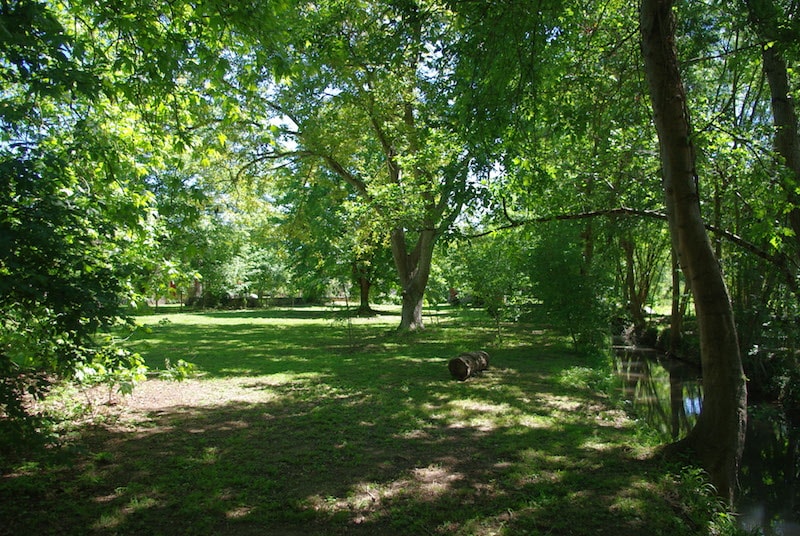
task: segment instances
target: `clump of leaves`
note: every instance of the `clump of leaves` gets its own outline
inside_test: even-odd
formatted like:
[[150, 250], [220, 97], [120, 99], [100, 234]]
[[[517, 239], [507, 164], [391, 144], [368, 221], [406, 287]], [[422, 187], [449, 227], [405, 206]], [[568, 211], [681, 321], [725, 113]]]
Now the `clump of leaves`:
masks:
[[78, 364], [75, 369], [74, 378], [80, 386], [90, 387], [102, 384], [108, 385], [110, 399], [115, 387], [119, 393], [125, 395], [130, 394], [138, 383], [146, 379], [147, 368], [141, 355], [113, 345], [109, 345], [92, 351], [86, 360]]
[[708, 475], [702, 469], [695, 467], [684, 467], [678, 476], [677, 486], [681, 498], [682, 507], [684, 516], [697, 528], [704, 528], [704, 533], [716, 536], [738, 536], [748, 534], [737, 526], [735, 517], [709, 480]]
[[158, 377], [161, 379], [171, 381], [182, 381], [197, 375], [199, 371], [196, 365], [193, 363], [180, 359], [173, 365], [170, 359], [166, 357], [164, 370], [158, 372]]

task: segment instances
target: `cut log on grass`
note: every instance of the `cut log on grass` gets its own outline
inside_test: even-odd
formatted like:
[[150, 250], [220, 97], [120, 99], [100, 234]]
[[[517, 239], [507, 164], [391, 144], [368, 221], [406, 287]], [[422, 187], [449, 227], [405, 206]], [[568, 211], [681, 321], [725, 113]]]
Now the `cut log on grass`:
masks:
[[477, 351], [473, 352], [465, 352], [454, 358], [449, 361], [448, 367], [451, 374], [454, 378], [463, 381], [472, 376], [488, 368], [489, 362], [489, 356], [487, 352], [483, 351]]

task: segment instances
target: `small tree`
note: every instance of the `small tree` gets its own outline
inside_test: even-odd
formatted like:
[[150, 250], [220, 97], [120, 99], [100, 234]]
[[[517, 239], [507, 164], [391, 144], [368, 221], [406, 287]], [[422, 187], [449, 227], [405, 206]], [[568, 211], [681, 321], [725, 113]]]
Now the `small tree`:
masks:
[[450, 256], [451, 262], [457, 265], [458, 280], [452, 283], [463, 293], [468, 292], [480, 304], [484, 307], [495, 323], [498, 338], [501, 338], [501, 321], [508, 316], [510, 304], [518, 295], [530, 293], [530, 284], [527, 274], [520, 270], [520, 234], [517, 230], [490, 235], [468, 242], [453, 244]]
[[609, 298], [610, 285], [610, 272], [599, 255], [594, 255], [591, 262], [587, 262], [580, 226], [569, 224], [550, 224], [540, 228], [533, 245], [527, 252], [526, 266], [533, 288], [533, 296], [538, 300], [552, 325], [562, 327], [566, 330], [576, 350], [585, 350], [597, 348], [607, 340], [611, 302]]

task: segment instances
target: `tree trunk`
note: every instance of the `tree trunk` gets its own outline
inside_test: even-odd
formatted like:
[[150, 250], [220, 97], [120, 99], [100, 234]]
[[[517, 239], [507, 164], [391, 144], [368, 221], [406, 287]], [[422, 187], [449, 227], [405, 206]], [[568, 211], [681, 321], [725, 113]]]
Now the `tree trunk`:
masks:
[[800, 199], [796, 189], [800, 181], [800, 134], [796, 112], [792, 96], [786, 59], [783, 51], [786, 37], [780, 35], [780, 28], [784, 21], [777, 20], [783, 16], [782, 10], [771, 1], [754, 2], [750, 0], [746, 2], [752, 26], [763, 43], [762, 50], [763, 69], [770, 91], [774, 130], [774, 147], [790, 174], [789, 179], [782, 182], [792, 208], [789, 213], [789, 224], [794, 232], [799, 256], [800, 254]]
[[680, 268], [675, 250], [671, 248], [672, 297], [671, 302], [670, 330], [669, 353], [675, 356], [679, 355], [682, 343], [683, 316], [681, 287]]
[[634, 329], [637, 336], [644, 332], [646, 325], [646, 320], [644, 314], [644, 304], [640, 298], [636, 283], [635, 270], [634, 245], [632, 239], [621, 239], [620, 244], [625, 254], [626, 270], [625, 283], [627, 288], [628, 300], [628, 305], [632, 320]]
[[800, 242], [800, 197], [797, 193], [796, 189], [800, 180], [800, 135], [798, 134], [797, 119], [791, 95], [787, 65], [779, 50], [774, 46], [764, 48], [762, 54], [765, 74], [770, 88], [773, 117], [773, 123], [775, 128], [774, 143], [776, 151], [782, 158], [785, 165], [791, 173], [791, 177], [785, 186], [789, 200], [793, 207], [789, 213], [789, 223], [795, 234], [796, 241]]
[[[791, 208], [788, 214], [788, 223], [794, 233], [795, 255], [800, 259], [800, 197], [797, 188], [800, 183], [800, 132], [797, 115], [792, 96], [787, 61], [785, 56], [787, 45], [794, 46], [794, 33], [785, 34], [785, 29], [789, 24], [788, 17], [781, 7], [772, 0], [763, 0], [756, 2], [752, 0], [745, 0], [751, 25], [762, 42], [762, 55], [763, 69], [770, 91], [774, 131], [773, 146], [789, 172], [781, 182]], [[797, 287], [795, 272], [788, 272], [785, 282], [795, 295], [799, 294]]]
[[422, 312], [424, 295], [430, 273], [436, 233], [432, 228], [421, 231], [414, 248], [409, 254], [406, 244], [406, 232], [401, 228], [397, 228], [392, 232], [391, 237], [392, 252], [401, 287], [402, 299], [401, 323], [398, 329], [402, 331], [414, 331], [424, 329]]
[[704, 405], [696, 425], [686, 438], [668, 450], [690, 450], [698, 457], [722, 497], [732, 502], [735, 489], [746, 427], [746, 387], [731, 304], [720, 266], [714, 255], [700, 211], [695, 158], [685, 94], [680, 73], [675, 42], [675, 18], [672, 9], [674, 0], [642, 0], [640, 10], [640, 26], [644, 64], [660, 145], [664, 189], [669, 226], [681, 266], [692, 288], [699, 327], [704, 393]]
[[371, 286], [372, 285], [370, 280], [367, 276], [361, 275], [358, 279], [360, 294], [360, 303], [358, 311], [359, 314], [372, 314], [373, 312], [372, 307], [371, 309], [369, 298]]
[[359, 289], [360, 303], [357, 314], [362, 315], [371, 315], [375, 314], [370, 305], [369, 296], [370, 298], [370, 290], [372, 285], [372, 281], [370, 277], [369, 269], [357, 262], [354, 262], [352, 268], [353, 276], [358, 285]]
[[449, 361], [448, 368], [452, 376], [460, 381], [463, 381], [479, 372], [487, 369], [489, 365], [489, 356], [487, 352], [483, 351], [463, 353]]

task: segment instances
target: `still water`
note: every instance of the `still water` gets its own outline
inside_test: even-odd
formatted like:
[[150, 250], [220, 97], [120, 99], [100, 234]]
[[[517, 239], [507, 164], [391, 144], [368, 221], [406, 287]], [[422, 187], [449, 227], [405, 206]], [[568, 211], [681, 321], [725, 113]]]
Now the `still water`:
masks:
[[[768, 536], [800, 536], [800, 427], [788, 423], [784, 415], [774, 407], [751, 406], [749, 410], [748, 427], [740, 475], [740, 490], [737, 505], [740, 526]], [[624, 398], [632, 403], [635, 412], [663, 435], [666, 441], [684, 437], [694, 424], [702, 408], [702, 387], [699, 368], [661, 355], [653, 351], [619, 348], [616, 353], [615, 364], [617, 373], [622, 380]]]

